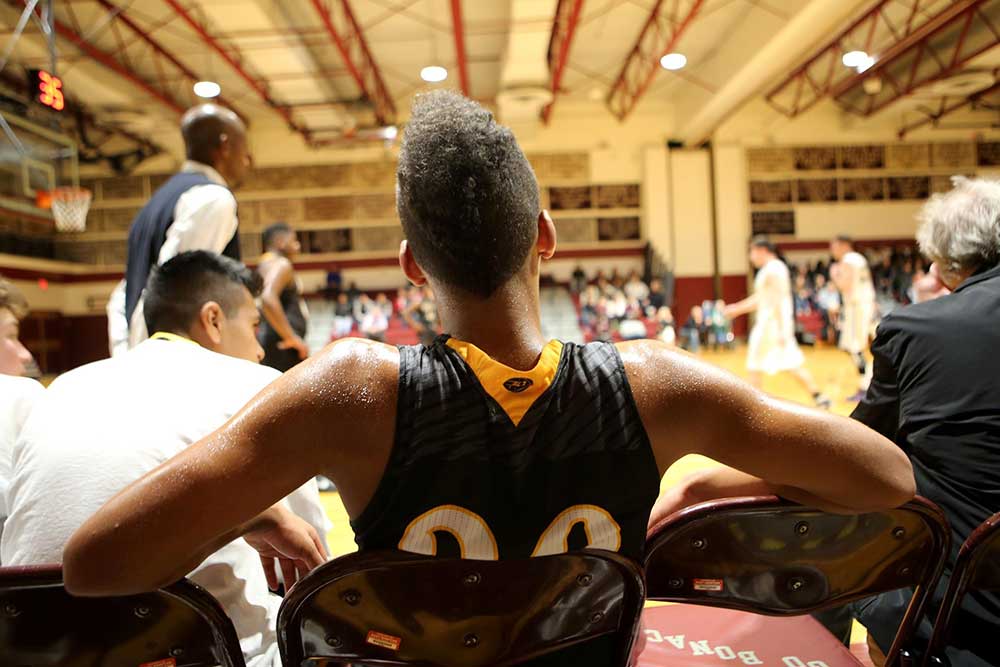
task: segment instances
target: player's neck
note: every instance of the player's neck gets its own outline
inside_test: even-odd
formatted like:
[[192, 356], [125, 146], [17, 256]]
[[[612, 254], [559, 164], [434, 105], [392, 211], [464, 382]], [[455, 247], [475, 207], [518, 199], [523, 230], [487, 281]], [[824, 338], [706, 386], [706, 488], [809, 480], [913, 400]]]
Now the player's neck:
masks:
[[487, 300], [474, 299], [464, 295], [456, 295], [441, 291], [438, 298], [439, 311], [444, 331], [457, 339], [471, 343], [482, 350], [492, 358], [508, 366], [521, 370], [533, 369], [546, 342], [541, 329], [538, 287], [533, 288], [514, 279]]

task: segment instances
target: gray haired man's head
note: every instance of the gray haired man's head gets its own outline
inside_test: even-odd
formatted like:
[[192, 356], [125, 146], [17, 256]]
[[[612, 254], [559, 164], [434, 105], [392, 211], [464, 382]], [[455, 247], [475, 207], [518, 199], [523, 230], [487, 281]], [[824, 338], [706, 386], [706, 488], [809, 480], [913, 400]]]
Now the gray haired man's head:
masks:
[[938, 266], [943, 273], [964, 277], [1000, 263], [1000, 181], [954, 177], [954, 189], [944, 193], [934, 194], [925, 205], [918, 216], [920, 223], [917, 233], [917, 238], [921, 251]]

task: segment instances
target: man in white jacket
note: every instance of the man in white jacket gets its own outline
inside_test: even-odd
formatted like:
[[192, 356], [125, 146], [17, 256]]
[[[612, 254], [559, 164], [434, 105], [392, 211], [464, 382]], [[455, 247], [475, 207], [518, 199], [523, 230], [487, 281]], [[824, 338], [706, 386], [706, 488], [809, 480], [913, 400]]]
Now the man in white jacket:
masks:
[[[222, 425], [280, 372], [258, 364], [263, 355], [254, 333], [260, 319], [254, 300], [261, 287], [260, 277], [231, 259], [204, 251], [184, 252], [155, 270], [145, 290], [145, 319], [152, 337], [122, 356], [85, 365], [58, 378], [36, 404], [14, 448], [14, 473], [8, 495], [10, 514], [0, 545], [0, 557], [5, 566], [61, 562], [66, 539], [91, 515], [121, 489]], [[214, 594], [234, 622], [249, 666], [278, 667], [275, 624], [280, 598], [269, 593], [261, 558], [244, 540], [238, 538], [207, 558], [188, 576]], [[284, 499], [299, 530], [326, 552], [324, 537], [329, 527], [313, 480]]]

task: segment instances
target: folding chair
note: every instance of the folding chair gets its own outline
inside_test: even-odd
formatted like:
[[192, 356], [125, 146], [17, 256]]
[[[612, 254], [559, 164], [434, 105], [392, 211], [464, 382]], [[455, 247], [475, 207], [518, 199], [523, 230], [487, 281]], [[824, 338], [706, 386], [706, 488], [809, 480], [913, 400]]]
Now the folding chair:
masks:
[[6, 667], [207, 667], [246, 667], [234, 627], [215, 598], [193, 582], [182, 580], [157, 592], [121, 597], [87, 598], [70, 596], [63, 586], [61, 565], [0, 568], [0, 662]]
[[902, 588], [915, 587], [913, 598], [887, 658], [887, 667], [913, 663], [914, 648], [910, 645], [915, 627], [940, 576], [950, 545], [950, 532], [942, 512], [929, 501], [918, 498], [897, 509], [851, 516], [829, 514], [771, 497], [726, 499], [697, 505], [678, 512], [654, 527], [647, 538], [646, 568], [648, 599], [720, 607], [773, 616], [801, 615]]
[[611, 552], [588, 550], [582, 552], [527, 559], [492, 561], [442, 559], [393, 551], [353, 554], [329, 562], [298, 582], [285, 598], [278, 616], [278, 633], [283, 665], [299, 667], [308, 661], [323, 665], [359, 664], [467, 667], [515, 665], [596, 639], [613, 654], [608, 667], [627, 665], [645, 599], [643, 580], [639, 564]]
[[939, 610], [927, 651], [926, 666], [940, 666], [949, 664], [945, 654], [956, 612], [958, 611], [967, 592], [971, 590], [990, 591], [1000, 591], [1000, 512], [990, 517], [969, 536], [960, 548], [954, 570], [951, 576], [946, 593]]

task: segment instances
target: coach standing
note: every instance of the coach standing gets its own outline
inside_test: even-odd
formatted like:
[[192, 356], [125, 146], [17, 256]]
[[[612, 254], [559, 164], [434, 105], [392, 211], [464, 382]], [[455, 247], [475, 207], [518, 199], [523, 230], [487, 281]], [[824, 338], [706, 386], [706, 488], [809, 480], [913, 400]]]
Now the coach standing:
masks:
[[242, 183], [251, 165], [251, 158], [244, 125], [236, 113], [211, 103], [191, 108], [182, 118], [181, 127], [187, 158], [180, 171], [163, 184], [139, 212], [130, 227], [125, 278], [112, 293], [108, 306], [110, 352], [113, 356], [128, 349], [147, 338], [142, 309], [142, 293], [151, 269], [183, 251], [209, 250], [240, 261], [236, 198], [231, 191]]
[[[942, 585], [932, 599], [932, 612], [937, 609], [960, 545], [981, 522], [1000, 509], [1000, 329], [997, 319], [1000, 308], [1000, 181], [962, 179], [950, 193], [934, 195], [923, 209], [917, 237], [922, 252], [933, 261], [941, 282], [954, 293], [895, 310], [881, 322], [872, 350], [874, 357], [874, 377], [865, 397], [851, 416], [892, 439], [907, 453], [913, 465], [918, 492], [943, 508], [953, 531], [952, 550]], [[1000, 652], [995, 635], [1000, 623], [1000, 595], [978, 591], [966, 595], [955, 622], [948, 654], [952, 667], [984, 667], [1000, 665]], [[889, 648], [909, 601], [910, 592], [894, 591], [854, 605], [854, 612], [884, 653]], [[930, 622], [924, 618], [917, 632], [921, 639], [928, 640]]]

